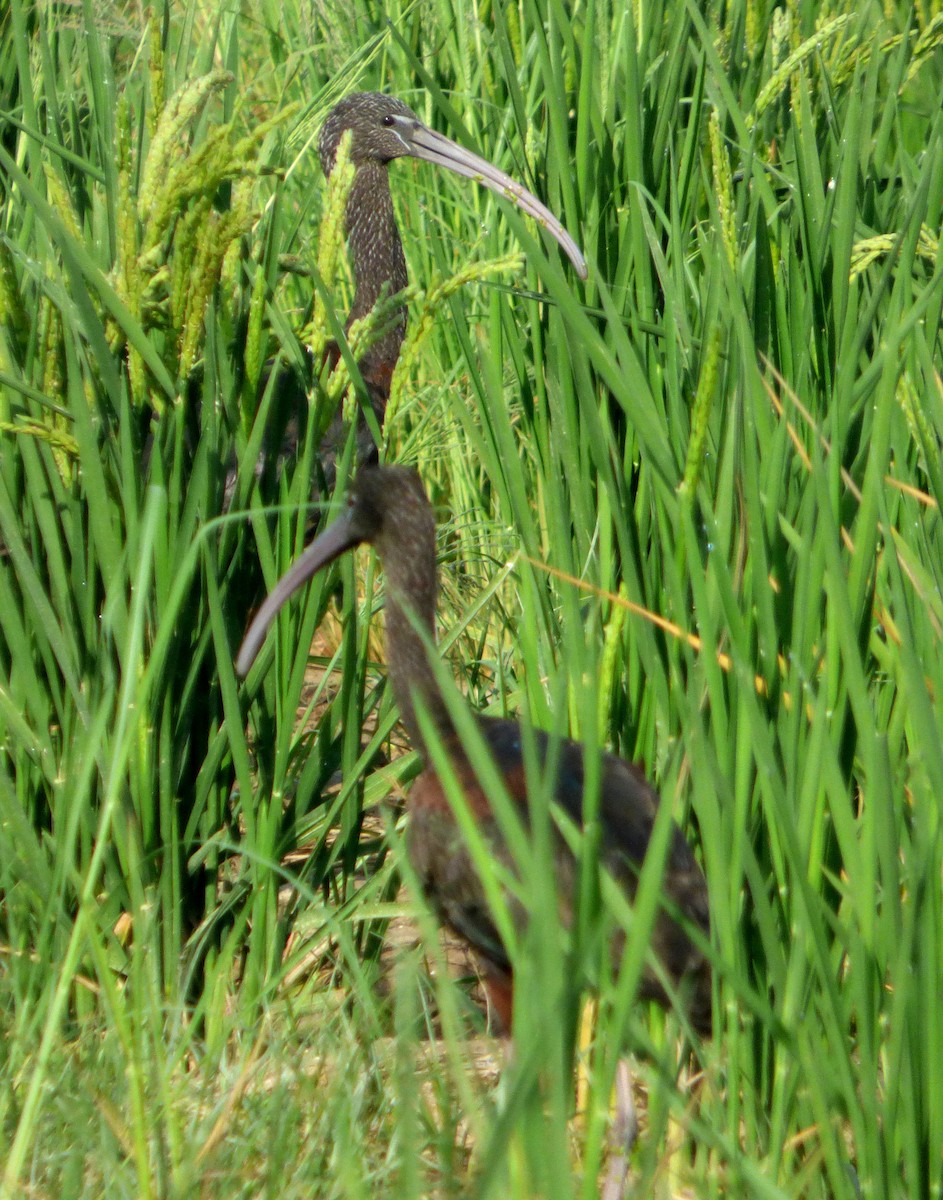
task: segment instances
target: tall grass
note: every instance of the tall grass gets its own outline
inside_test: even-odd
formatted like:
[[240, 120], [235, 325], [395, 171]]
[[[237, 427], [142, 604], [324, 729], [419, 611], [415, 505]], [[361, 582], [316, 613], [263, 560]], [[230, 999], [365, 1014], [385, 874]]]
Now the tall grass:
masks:
[[[941, 14], [924, 6], [692, 5], [437, 3], [310, 9], [290, 1], [248, 14], [169, 5], [142, 27], [134, 10], [12, 3], [0, 19], [0, 606], [0, 1138], [4, 1194], [596, 1196], [610, 1087], [618, 1054], [633, 1049], [649, 1101], [631, 1180], [639, 1194], [934, 1197], [943, 1194], [943, 713], [943, 501]], [[304, 371], [297, 336], [324, 298], [324, 333], [342, 322], [351, 283], [317, 245], [327, 191], [311, 146], [322, 115], [343, 90], [382, 87], [535, 187], [578, 234], [592, 266], [587, 285], [506, 204], [419, 164], [390, 167], [412, 281], [410, 346], [397, 379], [385, 456], [417, 466], [441, 515], [440, 640], [469, 708], [508, 713], [642, 761], [697, 850], [709, 883], [716, 982], [714, 1039], [691, 1052], [678, 1023], [632, 1004], [656, 888], [643, 886], [623, 969], [612, 979], [587, 917], [583, 938], [562, 939], [538, 844], [520, 851], [532, 928], [513, 950], [523, 968], [514, 1058], [495, 1097], [464, 1053], [477, 1018], [444, 973], [430, 916], [412, 894], [435, 978], [431, 989], [419, 952], [404, 952], [389, 992], [376, 987], [385, 922], [399, 913], [400, 799], [418, 764], [400, 746], [369, 619], [381, 594], [368, 558], [345, 564], [338, 635], [319, 638], [316, 694], [305, 686], [312, 637], [333, 604], [333, 582], [316, 583], [283, 619], [244, 688], [230, 665], [250, 609], [306, 538], [317, 413], [296, 466], [259, 482], [252, 471], [265, 422], [285, 400], [263, 363], [274, 355]], [[601, 986], [589, 1107], [580, 1133], [568, 1126], [577, 983], [594, 975]], [[242, 465], [229, 515], [221, 516], [232, 456]], [[434, 1007], [441, 1060], [424, 1046]], [[474, 259], [478, 282], [447, 286]], [[523, 248], [523, 267], [493, 266]]]

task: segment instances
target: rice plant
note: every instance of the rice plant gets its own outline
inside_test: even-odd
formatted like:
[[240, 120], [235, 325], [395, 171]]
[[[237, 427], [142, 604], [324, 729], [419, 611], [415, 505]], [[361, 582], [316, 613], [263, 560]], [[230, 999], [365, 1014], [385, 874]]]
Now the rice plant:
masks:
[[[597, 1196], [605, 1168], [609, 1091], [619, 1054], [631, 1052], [645, 1103], [629, 1194], [938, 1197], [943, 1193], [943, 752], [941, 360], [943, 181], [941, 14], [931, 5], [633, 5], [486, 0], [210, 10], [201, 5], [57, 6], [14, 0], [0, 15], [0, 741], [0, 1195]], [[231, 664], [250, 612], [323, 514], [310, 503], [317, 442], [346, 381], [316, 380], [317, 340], [340, 330], [352, 285], [313, 141], [332, 102], [353, 88], [387, 90], [533, 187], [575, 232], [591, 265], [586, 285], [508, 204], [409, 162], [390, 167], [411, 282], [409, 329], [382, 455], [417, 467], [440, 516], [439, 644], [468, 709], [505, 713], [641, 761], [696, 850], [711, 889], [715, 1035], [692, 1045], [678, 1020], [634, 1004], [645, 922], [615, 976], [534, 892], [511, 1064], [443, 963], [433, 921], [403, 868], [402, 801], [418, 762], [403, 751], [373, 618], [383, 594], [367, 555], [312, 588], [287, 611], [245, 686]], [[574, 962], [599, 988], [586, 1109], [573, 1123]], [[284, 470], [255, 473], [265, 430], [301, 402], [307, 431]], [[422, 935], [389, 969], [383, 947], [388, 923], [408, 911]], [[636, 921], [604, 894], [599, 919]]]

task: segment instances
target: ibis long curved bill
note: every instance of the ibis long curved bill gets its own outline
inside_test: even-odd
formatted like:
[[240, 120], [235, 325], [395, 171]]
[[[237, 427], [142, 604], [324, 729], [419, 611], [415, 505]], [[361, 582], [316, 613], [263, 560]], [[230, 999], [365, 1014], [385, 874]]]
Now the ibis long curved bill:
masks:
[[275, 585], [257, 612], [245, 636], [235, 661], [237, 674], [242, 678], [246, 676], [259, 652], [272, 622], [287, 600], [316, 573], [362, 540], [349, 514], [345, 513], [311, 542]]
[[406, 143], [408, 154], [476, 181], [499, 195], [511, 200], [522, 212], [536, 220], [558, 243], [570, 260], [582, 280], [588, 277], [587, 264], [579, 246], [557, 217], [534, 195], [522, 185], [490, 162], [438, 132], [415, 120]]

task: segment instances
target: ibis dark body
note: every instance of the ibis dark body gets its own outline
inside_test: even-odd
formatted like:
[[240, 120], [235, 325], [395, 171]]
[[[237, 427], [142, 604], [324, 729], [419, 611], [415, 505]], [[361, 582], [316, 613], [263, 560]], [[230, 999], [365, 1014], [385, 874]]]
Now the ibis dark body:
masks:
[[[241, 675], [248, 670], [278, 609], [299, 586], [345, 551], [365, 541], [376, 548], [387, 576], [386, 629], [390, 678], [408, 736], [427, 764], [410, 792], [407, 846], [411, 862], [444, 921], [472, 946], [480, 958], [491, 999], [506, 1030], [510, 1028], [513, 986], [511, 965], [491, 917], [484, 891], [430, 759], [416, 714], [420, 704], [445, 747], [469, 805], [497, 857], [508, 855], [484, 790], [454, 728], [429, 656], [435, 628], [436, 573], [434, 516], [417, 474], [404, 468], [380, 467], [361, 470], [344, 514], [311, 544], [267, 598], [247, 635], [236, 664]], [[662, 908], [654, 926], [653, 947], [667, 977], [685, 1000], [693, 1026], [703, 1032], [711, 1027], [710, 967], [705, 956], [690, 938], [682, 922], [709, 934], [707, 883], [678, 827], [673, 825], [663, 880], [663, 892], [682, 919], [680, 923]], [[631, 899], [648, 848], [660, 798], [639, 769], [613, 754], [602, 755], [599, 806], [603, 864]], [[528, 794], [520, 725], [509, 719], [478, 717], [480, 729], [511, 796], [527, 819]], [[583, 822], [584, 747], [568, 738], [554, 747], [557, 759], [554, 799], [578, 826]], [[573, 857], [560, 836], [555, 851], [561, 909], [566, 920], [575, 880]], [[667, 1005], [668, 997], [654, 971], [645, 972], [642, 995]], [[550, 739], [539, 731], [534, 734], [539, 757], [546, 757]], [[625, 936], [619, 931], [611, 944], [615, 959], [621, 954]], [[526, 918], [511, 905], [516, 918]]]

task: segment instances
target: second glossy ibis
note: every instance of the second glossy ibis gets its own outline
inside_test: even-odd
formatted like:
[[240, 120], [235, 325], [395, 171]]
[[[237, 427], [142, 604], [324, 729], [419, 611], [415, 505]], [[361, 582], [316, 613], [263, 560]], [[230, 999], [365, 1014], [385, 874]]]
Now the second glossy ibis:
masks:
[[[344, 513], [310, 544], [269, 595], [249, 628], [237, 658], [237, 671], [244, 677], [259, 651], [271, 621], [294, 591], [344, 552], [364, 542], [374, 545], [386, 573], [386, 633], [389, 674], [404, 726], [426, 765], [409, 792], [407, 846], [412, 865], [442, 918], [480, 956], [486, 988], [506, 1030], [510, 1031], [513, 988], [511, 963], [490, 914], [487, 898], [429, 755], [416, 710], [421, 706], [445, 749], [483, 834], [505, 862], [508, 858], [488, 799], [451, 719], [429, 654], [434, 638], [437, 579], [434, 513], [415, 471], [391, 466], [363, 468], [353, 487]], [[708, 894], [705, 878], [679, 829], [673, 825], [661, 887], [674, 915], [662, 908], [653, 926], [653, 948], [665, 975], [684, 1002], [692, 1025], [703, 1033], [711, 1024], [711, 981], [709, 960], [688, 934], [690, 928], [709, 934]], [[598, 816], [602, 829], [600, 861], [631, 899], [648, 849], [660, 799], [639, 768], [612, 754], [602, 754]], [[477, 721], [485, 742], [526, 824], [528, 815], [528, 791], [520, 725], [514, 720], [480, 716]], [[554, 800], [576, 826], [582, 825], [584, 794], [584, 747], [565, 738], [556, 744]], [[555, 852], [561, 908], [569, 911], [576, 874], [572, 853], [559, 835]], [[639, 994], [667, 1005], [670, 999], [656, 971], [647, 968]], [[546, 734], [534, 732], [539, 755], [547, 755], [552, 741]], [[620, 957], [626, 935], [620, 930], [611, 940], [614, 961]], [[526, 920], [520, 905], [511, 905], [515, 919]]]

